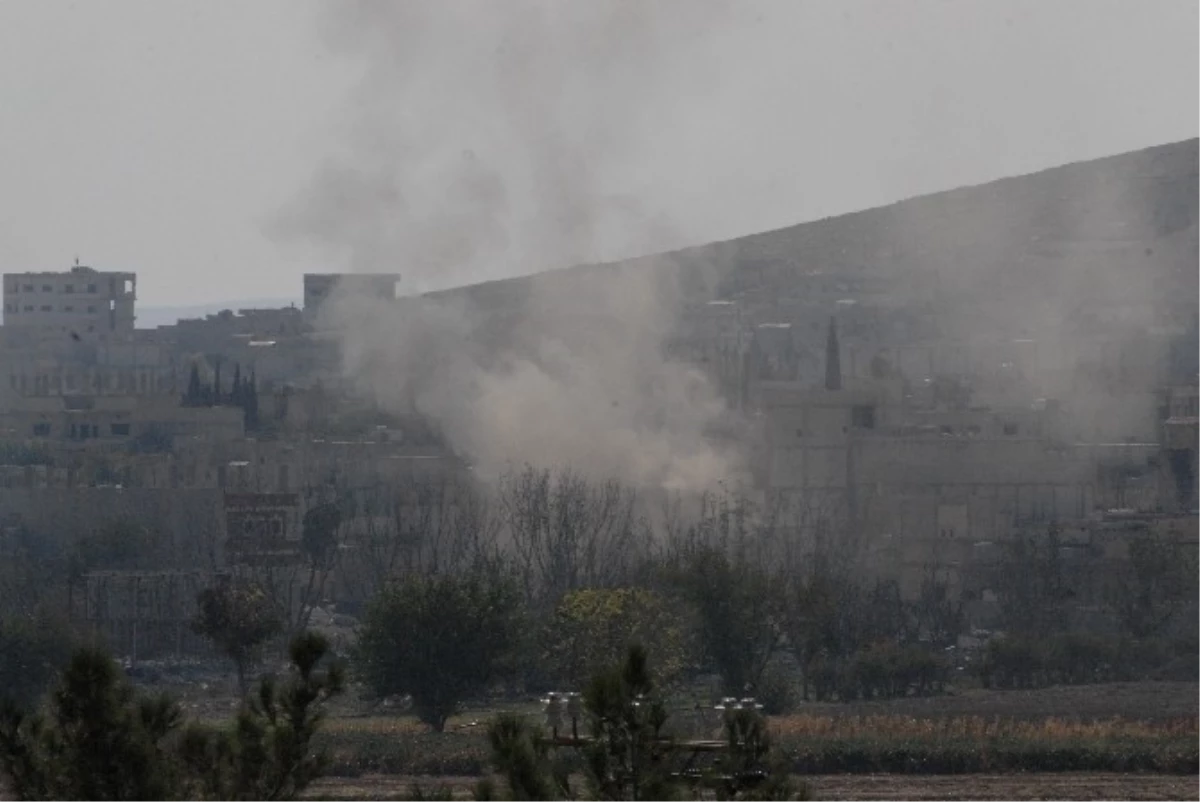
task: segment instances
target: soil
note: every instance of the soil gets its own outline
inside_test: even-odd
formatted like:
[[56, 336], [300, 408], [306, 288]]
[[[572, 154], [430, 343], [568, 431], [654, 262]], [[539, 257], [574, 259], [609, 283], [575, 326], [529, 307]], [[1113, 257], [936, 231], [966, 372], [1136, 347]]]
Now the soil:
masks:
[[[1024, 773], [923, 776], [911, 775], [821, 775], [807, 778], [813, 799], [826, 800], [1194, 800], [1200, 799], [1197, 778], [1186, 776], [1097, 773]], [[330, 778], [317, 782], [304, 796], [311, 799], [372, 800], [413, 798], [411, 792], [415, 785], [427, 792], [449, 785], [454, 789], [455, 798], [469, 799], [475, 778], [418, 778], [393, 775], [366, 775], [358, 778]]]

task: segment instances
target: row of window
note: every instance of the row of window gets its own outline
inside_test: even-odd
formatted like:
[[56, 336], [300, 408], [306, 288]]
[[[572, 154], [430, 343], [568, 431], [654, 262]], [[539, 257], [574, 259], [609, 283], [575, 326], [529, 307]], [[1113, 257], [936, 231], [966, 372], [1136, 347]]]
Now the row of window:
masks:
[[35, 393], [93, 388], [97, 393], [107, 389], [119, 392], [130, 391], [150, 392], [155, 390], [164, 391], [170, 388], [171, 382], [168, 376], [140, 373], [120, 373], [110, 372], [90, 374], [39, 374], [31, 376], [24, 374], [10, 374], [10, 385], [13, 390], [23, 393], [31, 387]]
[[[69, 430], [69, 437], [74, 439], [100, 438], [100, 426], [93, 424], [78, 424], [72, 423]], [[32, 425], [32, 432], [34, 437], [51, 437], [52, 429], [51, 424], [47, 422], [39, 422]], [[131, 423], [114, 423], [109, 426], [111, 436], [129, 436], [131, 431]]]
[[[35, 309], [35, 305], [24, 305], [23, 311], [28, 312], [40, 311], [43, 312], [53, 312], [55, 308], [51, 305], [42, 305]], [[5, 305], [5, 313], [16, 314], [20, 309], [20, 305], [10, 303]], [[73, 305], [64, 305], [60, 310], [65, 313], [74, 313], [76, 310]], [[89, 305], [85, 307], [88, 314], [97, 314], [98, 308], [94, 305]]]
[[[16, 285], [18, 284], [10, 284], [9, 288], [9, 292], [14, 294], [18, 292], [18, 289], [26, 293], [32, 293], [36, 291], [36, 285], [32, 284]], [[75, 284], [65, 284], [62, 289], [63, 294], [75, 294]], [[86, 292], [92, 294], [98, 293], [98, 285], [93, 283], [86, 285]], [[46, 293], [51, 293], [55, 291], [53, 286], [48, 284], [43, 284], [41, 287], [41, 292]]]

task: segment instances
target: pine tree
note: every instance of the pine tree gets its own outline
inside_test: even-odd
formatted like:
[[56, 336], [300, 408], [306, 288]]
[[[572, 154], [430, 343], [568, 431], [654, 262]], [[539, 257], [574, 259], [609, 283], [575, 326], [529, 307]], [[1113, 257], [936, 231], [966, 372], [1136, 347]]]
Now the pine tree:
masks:
[[240, 362], [235, 365], [235, 372], [230, 397], [230, 403], [233, 405], [242, 406], [242, 400], [243, 388], [241, 378]]
[[257, 429], [259, 421], [259, 409], [256, 385], [256, 373], [252, 371], [249, 379], [243, 390], [243, 397], [242, 404], [245, 414], [245, 427], [248, 432]]
[[183, 402], [185, 406], [197, 406], [201, 404], [202, 398], [202, 390], [198, 367], [194, 362], [191, 367], [190, 375], [187, 390]]

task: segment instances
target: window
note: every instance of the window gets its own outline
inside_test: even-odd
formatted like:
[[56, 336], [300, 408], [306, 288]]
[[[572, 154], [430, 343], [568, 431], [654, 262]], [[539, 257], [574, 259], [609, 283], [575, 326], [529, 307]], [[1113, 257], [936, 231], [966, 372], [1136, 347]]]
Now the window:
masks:
[[68, 284], [64, 286], [64, 293], [69, 294], [74, 294], [74, 284]]
[[97, 291], [97, 284], [88, 284], [87, 287], [87, 292], [90, 294], [95, 294]]
[[53, 288], [51, 285], [45, 284], [47, 285], [42, 285], [42, 292], [53, 292]]
[[35, 307], [31, 305], [27, 305], [23, 308], [25, 312], [33, 312]]
[[16, 311], [16, 305], [12, 304], [5, 304], [5, 312], [11, 313]]
[[1020, 430], [1016, 423], [1007, 422], [1003, 424], [1003, 434], [1007, 436], [1016, 436]]
[[42, 423], [37, 423], [33, 425], [33, 435], [36, 437], [49, 437], [51, 430], [50, 423]]
[[63, 311], [66, 312], [73, 312], [74, 310], [72, 305], [67, 305], [63, 307]]
[[130, 423], [113, 423], [110, 428], [112, 436], [128, 436], [130, 433]]
[[27, 284], [22, 288], [26, 292], [33, 292], [35, 287], [31, 284]]
[[795, 433], [797, 438], [801, 438], [805, 435], [804, 434], [802, 429], [796, 429]]
[[8, 291], [14, 294], [19, 292], [19, 285], [14, 283], [9, 285]]
[[52, 306], [50, 305], [42, 305], [39, 309], [43, 312], [48, 312], [52, 311]]
[[90, 306], [87, 306], [87, 311], [90, 315], [96, 313], [96, 306], [92, 305], [88, 305]]

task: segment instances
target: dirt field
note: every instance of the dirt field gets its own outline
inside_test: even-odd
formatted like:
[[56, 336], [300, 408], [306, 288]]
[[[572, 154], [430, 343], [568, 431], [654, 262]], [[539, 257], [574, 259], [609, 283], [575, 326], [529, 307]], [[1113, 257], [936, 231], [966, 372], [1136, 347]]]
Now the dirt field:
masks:
[[[822, 775], [808, 778], [814, 799], [827, 800], [1193, 800], [1200, 799], [1197, 777], [1152, 775], [1079, 773], [1028, 773], [1030, 774], [925, 776], [903, 775]], [[469, 799], [473, 778], [417, 778], [388, 775], [376, 775], [350, 779], [330, 779], [319, 781], [305, 796], [310, 799], [363, 800], [408, 799], [415, 782], [426, 791], [448, 785], [454, 787], [456, 798]]]

